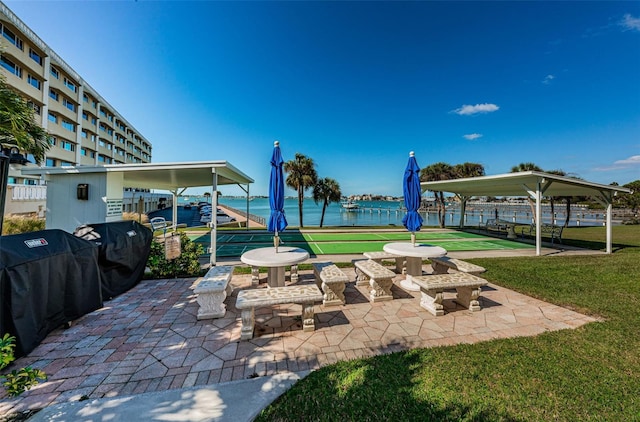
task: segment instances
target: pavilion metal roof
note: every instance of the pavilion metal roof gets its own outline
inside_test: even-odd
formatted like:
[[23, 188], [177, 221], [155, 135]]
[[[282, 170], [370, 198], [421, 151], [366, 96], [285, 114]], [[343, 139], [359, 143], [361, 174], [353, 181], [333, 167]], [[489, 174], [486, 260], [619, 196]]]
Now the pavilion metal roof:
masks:
[[207, 162], [158, 163], [128, 164], [117, 164], [93, 166], [47, 167], [23, 168], [22, 173], [27, 174], [40, 174], [49, 175], [58, 174], [105, 173], [118, 172], [123, 173], [124, 187], [172, 190], [189, 187], [211, 186], [213, 182], [213, 173], [217, 173], [217, 183], [221, 185], [254, 183], [254, 180], [226, 161], [209, 161]]
[[421, 187], [423, 191], [429, 190], [447, 192], [468, 196], [528, 196], [528, 192], [537, 190], [537, 185], [541, 184], [544, 196], [614, 196], [617, 192], [630, 193], [630, 189], [619, 186], [605, 185], [586, 181], [574, 178], [535, 171], [522, 172], [440, 181], [421, 182]]

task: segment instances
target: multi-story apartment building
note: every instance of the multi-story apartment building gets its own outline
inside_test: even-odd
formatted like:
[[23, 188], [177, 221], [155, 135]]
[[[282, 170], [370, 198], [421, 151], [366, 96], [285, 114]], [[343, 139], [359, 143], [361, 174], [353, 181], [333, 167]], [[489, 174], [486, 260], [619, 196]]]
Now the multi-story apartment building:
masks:
[[[47, 154], [45, 162], [37, 164], [48, 166], [67, 166], [136, 163], [149, 163], [152, 157], [152, 145], [116, 110], [4, 4], [0, 2], [0, 69], [7, 83], [20, 93], [32, 104], [40, 124], [51, 136], [52, 145]], [[40, 180], [22, 177], [17, 166], [12, 166], [9, 175], [9, 185], [38, 185]]]

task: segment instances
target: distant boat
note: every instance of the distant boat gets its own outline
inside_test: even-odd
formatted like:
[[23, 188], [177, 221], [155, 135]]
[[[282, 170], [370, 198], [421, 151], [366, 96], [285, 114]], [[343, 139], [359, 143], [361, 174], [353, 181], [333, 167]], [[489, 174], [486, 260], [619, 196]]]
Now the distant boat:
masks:
[[354, 211], [358, 210], [360, 205], [357, 203], [349, 201], [346, 201], [341, 203], [342, 208], [349, 212], [350, 211]]

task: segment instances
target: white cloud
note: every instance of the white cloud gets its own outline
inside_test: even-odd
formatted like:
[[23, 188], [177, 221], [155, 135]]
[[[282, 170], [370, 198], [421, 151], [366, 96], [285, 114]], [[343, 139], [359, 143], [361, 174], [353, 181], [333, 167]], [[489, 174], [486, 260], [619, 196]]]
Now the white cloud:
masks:
[[552, 83], [550, 82], [556, 78], [554, 75], [550, 74], [546, 76], [545, 77], [542, 82], [544, 84], [548, 84]]
[[465, 105], [451, 112], [461, 115], [471, 115], [479, 113], [488, 113], [497, 111], [500, 108], [497, 105], [489, 103], [482, 104], [470, 105]]
[[640, 18], [638, 18], [634, 17], [629, 14], [625, 14], [623, 18], [620, 22], [620, 24], [625, 30], [640, 31]]
[[474, 133], [473, 134], [469, 134], [463, 135], [464, 138], [471, 141], [482, 137], [483, 136], [482, 134]]
[[630, 166], [640, 166], [640, 155], [635, 155], [623, 160], [618, 160], [614, 162], [614, 165], [625, 166], [625, 167]]
[[612, 165], [605, 167], [599, 167], [594, 170], [605, 171], [615, 170], [633, 167], [640, 167], [640, 155], [635, 155], [625, 159], [615, 161]]

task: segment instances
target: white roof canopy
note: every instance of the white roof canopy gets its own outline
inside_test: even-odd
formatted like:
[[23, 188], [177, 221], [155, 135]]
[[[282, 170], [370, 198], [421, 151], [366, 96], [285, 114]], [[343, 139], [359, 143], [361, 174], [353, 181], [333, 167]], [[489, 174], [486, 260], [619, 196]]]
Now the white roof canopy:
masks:
[[49, 167], [26, 167], [22, 169], [22, 174], [34, 174], [99, 173], [122, 172], [125, 187], [168, 190], [172, 191], [178, 189], [192, 187], [212, 186], [212, 173], [217, 174], [217, 184], [221, 185], [236, 184], [246, 185], [255, 181], [226, 161], [211, 161], [209, 162], [160, 163], [128, 164], [119, 164], [95, 166]]
[[422, 190], [449, 192], [467, 196], [528, 196], [528, 191], [535, 190], [538, 183], [543, 185], [543, 196], [609, 196], [618, 192], [630, 193], [629, 189], [618, 186], [603, 185], [569, 177], [534, 171], [523, 172], [468, 178], [439, 181], [421, 182]]
[[473, 196], [524, 196], [531, 197], [536, 203], [535, 215], [536, 227], [536, 254], [541, 255], [541, 201], [543, 196], [563, 197], [586, 196], [591, 196], [604, 205], [607, 211], [606, 228], [606, 247], [607, 253], [611, 253], [612, 237], [611, 231], [612, 217], [612, 199], [618, 192], [631, 193], [630, 189], [618, 186], [604, 185], [564, 176], [535, 171], [520, 172], [497, 175], [439, 181], [421, 182], [421, 187], [423, 191], [427, 190], [454, 193], [462, 199], [461, 206], [464, 210], [466, 200]]

